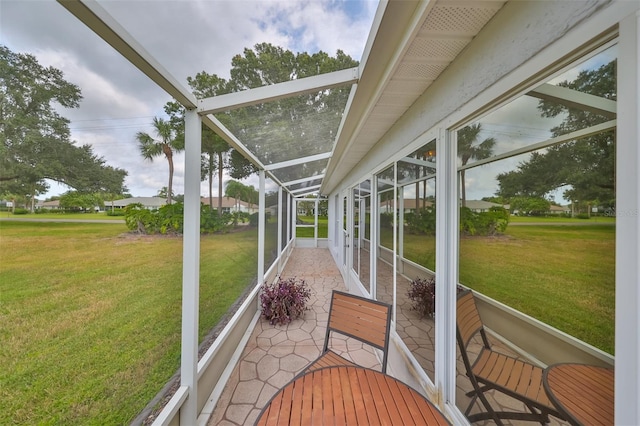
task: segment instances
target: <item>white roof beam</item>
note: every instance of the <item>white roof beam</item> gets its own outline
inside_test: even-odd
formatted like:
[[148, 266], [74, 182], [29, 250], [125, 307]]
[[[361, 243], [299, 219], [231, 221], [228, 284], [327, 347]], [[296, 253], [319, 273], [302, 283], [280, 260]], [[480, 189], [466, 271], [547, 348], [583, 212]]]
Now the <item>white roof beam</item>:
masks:
[[281, 183], [285, 186], [289, 186], [302, 183], [316, 180], [323, 179], [325, 175], [322, 174], [318, 175], [310, 176], [308, 177]]
[[303, 192], [307, 192], [311, 193], [315, 191], [316, 189], [320, 188], [321, 185], [316, 185], [308, 187], [307, 187], [295, 190], [291, 190], [290, 193], [295, 194], [297, 194]]
[[568, 88], [545, 83], [526, 94], [530, 96], [549, 101], [556, 102], [569, 108], [575, 108], [584, 110], [599, 114], [611, 119], [615, 119], [617, 108], [616, 101], [593, 95]]
[[[302, 201], [309, 201], [313, 202], [317, 199], [315, 198], [306, 198], [308, 195], [317, 194], [317, 191], [316, 190], [302, 194], [296, 195], [293, 197], [297, 200]], [[320, 198], [316, 198], [319, 200], [320, 200]]]
[[415, 158], [409, 157], [405, 157], [400, 161], [404, 162], [427, 167], [434, 169], [436, 168], [436, 163], [430, 161], [417, 159]]
[[279, 163], [275, 163], [270, 165], [264, 166], [265, 170], [269, 171], [278, 169], [297, 165], [310, 162], [317, 161], [329, 158], [331, 155], [331, 151], [326, 153], [318, 154], [306, 157], [303, 157], [292, 160], [284, 161]]
[[183, 86], [157, 61], [104, 9], [96, 1], [80, 0], [57, 0], [60, 4], [98, 35], [171, 96], [188, 109], [194, 109], [197, 105], [197, 100], [194, 95]]
[[359, 75], [359, 69], [353, 68], [284, 82], [280, 83], [203, 99], [199, 101], [198, 111], [202, 114], [207, 114], [225, 111], [304, 94], [311, 93], [351, 83], [357, 83]]
[[[206, 125], [227, 142], [231, 146], [242, 154], [257, 167], [262, 170], [265, 170], [265, 167], [259, 159], [250, 151], [245, 147], [243, 143], [238, 140], [233, 133], [232, 133], [213, 115], [202, 116], [202, 122]], [[284, 186], [277, 177], [275, 177], [272, 173], [268, 172], [269, 177], [280, 186]]]
[[241, 153], [260, 169], [265, 169], [265, 167], [260, 160], [239, 141], [232, 132], [231, 132], [213, 115], [202, 116], [203, 123], [226, 141], [230, 145]]

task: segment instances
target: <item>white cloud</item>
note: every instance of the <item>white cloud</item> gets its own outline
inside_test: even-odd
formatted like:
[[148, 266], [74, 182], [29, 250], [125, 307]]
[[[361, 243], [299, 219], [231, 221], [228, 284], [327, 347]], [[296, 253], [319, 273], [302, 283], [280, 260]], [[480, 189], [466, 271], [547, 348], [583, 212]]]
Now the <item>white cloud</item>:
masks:
[[[186, 78], [202, 71], [228, 78], [232, 57], [259, 43], [266, 42], [297, 52], [322, 50], [333, 56], [338, 48], [358, 60], [361, 56], [378, 1], [332, 0], [237, 1], [227, 0], [168, 0], [164, 1], [130, 0], [126, 1], [99, 1], [100, 5], [118, 21], [142, 46], [186, 87]], [[20, 0], [1, 0], [0, 5], [0, 33], [2, 42], [15, 52], [33, 53], [41, 64], [55, 67], [63, 71], [65, 79], [81, 87], [83, 98], [79, 109], [59, 111], [71, 120], [72, 138], [80, 144], [92, 144], [95, 153], [105, 158], [108, 164], [129, 171], [126, 184], [133, 195], [153, 195], [169, 181], [166, 160], [160, 157], [152, 163], [144, 161], [139, 154], [135, 138], [136, 131], [152, 132], [151, 123], [153, 116], [164, 116], [163, 106], [170, 98], [143, 74], [56, 2]], [[184, 173], [183, 156], [179, 153], [175, 157], [174, 193], [184, 193]], [[207, 182], [202, 182], [203, 194], [208, 194]], [[54, 195], [63, 192], [56, 188], [47, 195]]]

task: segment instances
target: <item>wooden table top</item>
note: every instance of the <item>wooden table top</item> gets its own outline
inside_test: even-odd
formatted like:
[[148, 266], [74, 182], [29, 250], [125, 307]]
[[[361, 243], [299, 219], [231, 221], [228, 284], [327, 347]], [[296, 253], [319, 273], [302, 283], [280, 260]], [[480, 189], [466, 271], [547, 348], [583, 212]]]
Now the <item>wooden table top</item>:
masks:
[[544, 388], [552, 402], [558, 409], [573, 425], [614, 425], [614, 369], [581, 364], [566, 363], [553, 365], [545, 369], [543, 377]]
[[298, 377], [281, 389], [266, 406], [256, 421], [255, 425], [320, 425], [324, 424], [337, 425], [451, 425], [436, 407], [420, 394], [405, 384], [389, 376], [376, 371], [360, 367], [340, 366], [319, 369]]

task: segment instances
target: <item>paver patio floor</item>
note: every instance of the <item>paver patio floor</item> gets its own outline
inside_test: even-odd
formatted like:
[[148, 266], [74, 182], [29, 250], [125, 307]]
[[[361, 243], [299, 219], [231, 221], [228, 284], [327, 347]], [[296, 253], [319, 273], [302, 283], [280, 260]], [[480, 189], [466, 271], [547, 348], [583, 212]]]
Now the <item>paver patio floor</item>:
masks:
[[[284, 326], [274, 326], [262, 318], [258, 322], [208, 422], [210, 426], [252, 425], [262, 409], [277, 390], [286, 384], [308, 364], [319, 356], [324, 339], [332, 289], [347, 290], [342, 277], [329, 251], [324, 249], [295, 248], [282, 274], [283, 278], [293, 277], [304, 279], [312, 290], [309, 308], [304, 317]], [[420, 319], [416, 312], [412, 311], [402, 288], [409, 286], [406, 277], [398, 276], [398, 309], [396, 330], [400, 336], [430, 377], [433, 377], [433, 321]], [[330, 346], [341, 355], [362, 366], [379, 369], [379, 361], [373, 352], [354, 339], [334, 338]], [[471, 386], [462, 369], [462, 364], [459, 358], [457, 402], [465, 408], [469, 400], [465, 395]], [[499, 394], [488, 396], [495, 409], [524, 409], [523, 404]], [[378, 282], [392, 283], [391, 268], [383, 262], [378, 263]], [[551, 425], [564, 425], [555, 418], [551, 418]], [[389, 289], [380, 288], [378, 292], [389, 294]], [[516, 425], [525, 423], [514, 421], [506, 424]], [[388, 274], [387, 280], [381, 280], [382, 274]]]

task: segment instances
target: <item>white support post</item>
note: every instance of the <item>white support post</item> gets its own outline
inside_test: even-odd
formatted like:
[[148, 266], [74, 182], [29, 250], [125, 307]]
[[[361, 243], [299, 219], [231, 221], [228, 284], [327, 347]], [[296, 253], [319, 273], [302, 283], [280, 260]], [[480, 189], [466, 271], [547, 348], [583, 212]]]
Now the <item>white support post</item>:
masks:
[[370, 263], [371, 297], [377, 300], [377, 262], [379, 238], [379, 224], [378, 218], [379, 212], [377, 178], [374, 174], [371, 179], [371, 195], [370, 224], [371, 228], [370, 233]]
[[198, 354], [199, 290], [200, 240], [200, 167], [201, 145], [201, 120], [195, 110], [187, 110], [185, 114], [185, 187], [184, 210], [183, 251], [182, 321], [181, 358], [181, 385], [188, 387], [188, 395], [180, 411], [180, 424], [195, 425], [198, 417], [197, 407], [197, 372]]
[[257, 273], [258, 284], [261, 285], [264, 283], [265, 266], [265, 262], [264, 258], [265, 254], [265, 214], [266, 210], [265, 201], [265, 189], [266, 179], [264, 170], [259, 170], [259, 197], [258, 220], [258, 269]]
[[638, 261], [640, 257], [640, 70], [640, 13], [636, 12], [620, 22], [620, 30], [617, 75], [618, 96], [616, 178], [616, 255], [615, 352], [616, 356], [615, 369], [615, 423], [622, 425], [640, 425], [640, 342], [640, 335], [638, 331], [640, 324], [640, 267]]
[[297, 231], [297, 200], [289, 193], [290, 198], [290, 202], [289, 206], [290, 210], [290, 216], [291, 224], [289, 229], [291, 233], [289, 236], [289, 240], [296, 237]]
[[318, 248], [318, 215], [319, 201], [317, 196], [314, 203], [314, 247]]
[[399, 220], [398, 251], [398, 257], [403, 260], [404, 256], [404, 252], [403, 248], [404, 244], [404, 211], [405, 207], [404, 192], [404, 187], [400, 187], [398, 190], [399, 205], [398, 209], [399, 209], [398, 215], [399, 217], [398, 222]]
[[458, 223], [459, 207], [457, 185], [457, 145], [456, 134], [442, 129], [437, 140], [436, 191], [437, 195], [436, 206], [436, 283], [437, 287], [436, 296], [435, 339], [435, 384], [441, 394], [445, 403], [455, 405], [456, 379], [456, 351], [455, 332], [456, 288], [458, 281]]
[[277, 255], [278, 269], [278, 275], [282, 270], [282, 265], [281, 261], [282, 253], [282, 239], [283, 223], [282, 219], [283, 215], [287, 215], [283, 210], [283, 188], [279, 185], [278, 194], [278, 219], [277, 233], [278, 231], [277, 240], [277, 249], [278, 257]]
[[286, 241], [286, 245], [287, 243], [288, 245], [291, 240], [291, 233], [292, 223], [291, 221], [292, 217], [291, 213], [292, 205], [292, 198], [289, 192], [285, 192], [285, 194], [287, 198], [287, 209], [286, 213], [288, 220], [287, 219]]
[[[393, 285], [392, 320], [394, 324], [397, 324], [397, 276], [398, 272], [397, 267], [397, 260], [398, 218], [398, 185], [397, 162], [394, 162], [393, 167], [393, 213], [392, 217], [393, 229], [393, 245], [392, 243], [393, 251], [393, 272], [392, 270], [393, 278]], [[395, 329], [394, 325], [393, 329]]]

